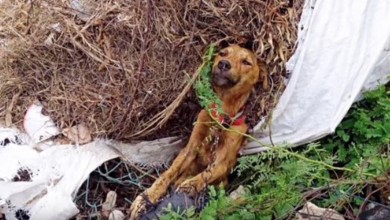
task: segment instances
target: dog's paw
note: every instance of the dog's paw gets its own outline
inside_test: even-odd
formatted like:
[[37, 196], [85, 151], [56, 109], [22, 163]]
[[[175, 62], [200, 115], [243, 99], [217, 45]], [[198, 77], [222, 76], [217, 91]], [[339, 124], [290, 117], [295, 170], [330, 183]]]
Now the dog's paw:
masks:
[[197, 192], [198, 187], [195, 181], [189, 179], [183, 182], [177, 187], [176, 192], [181, 192], [185, 193], [189, 195], [195, 195]]
[[135, 200], [132, 203], [129, 211], [130, 215], [130, 216], [129, 220], [138, 220], [141, 214], [145, 213], [146, 211], [146, 204], [145, 195], [141, 194], [142, 195], [137, 196]]

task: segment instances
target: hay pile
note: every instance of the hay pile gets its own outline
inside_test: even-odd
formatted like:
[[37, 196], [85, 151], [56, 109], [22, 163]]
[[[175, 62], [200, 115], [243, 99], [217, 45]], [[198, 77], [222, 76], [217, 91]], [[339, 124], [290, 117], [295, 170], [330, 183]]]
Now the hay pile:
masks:
[[251, 43], [258, 56], [267, 63], [272, 87], [272, 91], [264, 92], [258, 87], [258, 91], [252, 100], [250, 119], [253, 126], [275, 102], [276, 97], [282, 88], [281, 77], [285, 72], [284, 64], [291, 55], [296, 38], [296, 31], [303, 0], [254, 0], [250, 1], [190, 0], [185, 1], [167, 0], [156, 1], [148, 0], [110, 0], [97, 1], [91, 0], [37, 0], [33, 1], [17, 0], [3, 0], [0, 4], [0, 100], [3, 104], [0, 110], [0, 119], [8, 125], [14, 124], [21, 126], [26, 109], [36, 98], [43, 103], [46, 114], [50, 115], [59, 128], [66, 128], [81, 123], [86, 123], [93, 135], [121, 139], [147, 139], [180, 134], [186, 131], [183, 126], [189, 127], [199, 107], [193, 93], [184, 90], [183, 96], [179, 96], [200, 64], [202, 55], [207, 45], [222, 39], [242, 43]]

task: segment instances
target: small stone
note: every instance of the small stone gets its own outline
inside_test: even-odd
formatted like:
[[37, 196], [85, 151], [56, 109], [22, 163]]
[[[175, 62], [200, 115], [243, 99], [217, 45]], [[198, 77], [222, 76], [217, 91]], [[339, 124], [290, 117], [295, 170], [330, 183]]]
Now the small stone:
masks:
[[231, 192], [229, 197], [232, 199], [236, 200], [240, 198], [241, 197], [246, 194], [246, 190], [245, 189], [241, 184], [237, 189], [232, 192]]
[[390, 207], [386, 207], [382, 205], [377, 205], [372, 208], [362, 212], [362, 213], [359, 214], [358, 219], [361, 220], [386, 220], [390, 219]]
[[334, 210], [329, 208], [321, 208], [317, 206], [310, 202], [307, 202], [301, 210], [300, 209], [296, 215], [296, 216], [295, 220], [320, 220], [325, 219], [340, 220], [344, 220], [344, 217]]

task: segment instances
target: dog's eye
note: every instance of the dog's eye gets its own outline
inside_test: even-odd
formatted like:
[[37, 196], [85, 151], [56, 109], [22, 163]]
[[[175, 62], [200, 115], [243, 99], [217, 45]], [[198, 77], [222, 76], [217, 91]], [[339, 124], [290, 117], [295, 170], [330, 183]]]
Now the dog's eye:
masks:
[[227, 52], [225, 51], [220, 51], [219, 54], [221, 57], [225, 57], [227, 54]]
[[249, 61], [245, 60], [244, 61], [243, 59], [242, 64], [250, 66], [252, 65]]

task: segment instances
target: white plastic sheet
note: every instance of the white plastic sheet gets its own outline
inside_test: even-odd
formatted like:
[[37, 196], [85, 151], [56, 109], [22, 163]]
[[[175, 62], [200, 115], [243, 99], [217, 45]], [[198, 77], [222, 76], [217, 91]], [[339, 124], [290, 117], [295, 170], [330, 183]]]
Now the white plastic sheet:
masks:
[[[28, 108], [24, 120], [25, 133], [13, 128], [4, 128], [0, 126], [0, 159], [1, 163], [0, 170], [0, 213], [5, 214], [7, 220], [16, 220], [15, 214], [18, 210], [22, 210], [30, 214], [30, 220], [66, 220], [77, 214], [78, 210], [73, 200], [83, 182], [89, 177], [90, 173], [103, 163], [119, 156], [128, 162], [147, 167], [167, 166], [181, 146], [181, 140], [171, 137], [153, 141], [127, 144], [116, 141], [99, 139], [84, 145], [62, 145], [54, 142], [49, 139], [59, 133], [53, 122], [49, 117], [42, 114], [42, 105], [36, 101]], [[21, 172], [31, 178], [14, 181], [15, 177], [19, 177]]]
[[[181, 146], [181, 141], [176, 138], [166, 138], [150, 142], [142, 142], [131, 144], [127, 144], [115, 141], [99, 139], [84, 145], [62, 145], [53, 143], [50, 138], [59, 133], [50, 118], [41, 114], [42, 106], [37, 101], [27, 111], [24, 123], [27, 134], [16, 129], [0, 127], [0, 159], [1, 163], [0, 170], [0, 213], [5, 214], [7, 220], [16, 220], [15, 212], [22, 210], [30, 214], [30, 220], [66, 220], [77, 214], [78, 210], [73, 200], [83, 182], [89, 177], [90, 173], [103, 163], [117, 157], [121, 157], [129, 162], [148, 167], [167, 165]], [[22, 174], [30, 178], [19, 181], [13, 181]]]
[[[7, 139], [13, 141], [5, 146], [0, 146], [0, 160], [2, 164], [0, 167], [0, 212], [6, 215], [7, 220], [14, 220], [16, 211], [20, 209], [26, 211], [31, 215], [29, 220], [67, 220], [79, 212], [73, 200], [79, 188], [88, 177], [90, 173], [103, 163], [109, 160], [117, 157], [121, 157], [133, 163], [137, 163], [146, 166], [164, 165], [171, 160], [174, 154], [180, 147], [180, 142], [172, 138], [167, 138], [148, 143], [146, 147], [144, 142], [133, 144], [126, 144], [113, 141], [98, 139], [93, 142], [83, 145], [78, 146], [74, 145], [57, 145], [46, 143], [44, 151], [40, 151], [35, 146], [38, 144], [31, 141], [28, 136], [14, 129], [8, 129], [0, 128], [0, 143]], [[14, 182], [12, 179], [18, 176], [20, 169], [29, 172], [31, 179], [27, 181]]]
[[[293, 145], [298, 145], [314, 141], [328, 134], [332, 133], [345, 115], [355, 99], [359, 98], [362, 91], [374, 88], [380, 83], [385, 83], [390, 72], [390, 0], [307, 0], [305, 4], [299, 27], [298, 40], [298, 47], [295, 53], [288, 63], [287, 68], [292, 74], [287, 86], [276, 107], [271, 124], [272, 142], [278, 144], [286, 142]], [[256, 137], [263, 143], [270, 145], [269, 128], [260, 132], [261, 123], [254, 128]], [[240, 153], [245, 154], [250, 154], [269, 149], [255, 142], [251, 142]]]
[[[0, 154], [0, 159], [3, 163], [8, 165], [3, 168], [9, 170], [6, 172], [0, 171], [0, 179], [5, 179], [17, 175], [17, 171], [20, 169], [28, 170], [31, 174], [31, 180], [23, 182], [0, 181], [0, 204], [3, 210], [0, 212], [5, 212], [7, 219], [17, 219], [13, 216], [14, 210], [23, 209], [31, 213], [30, 219], [67, 219], [78, 213], [78, 210], [73, 202], [73, 198], [74, 194], [91, 172], [103, 162], [118, 156], [112, 149], [107, 147], [102, 140], [78, 147], [70, 145], [55, 146], [38, 153], [27, 145], [19, 145], [9, 144], [1, 149]], [[14, 174], [3, 177], [5, 173]], [[15, 165], [10, 168], [10, 164]]]

